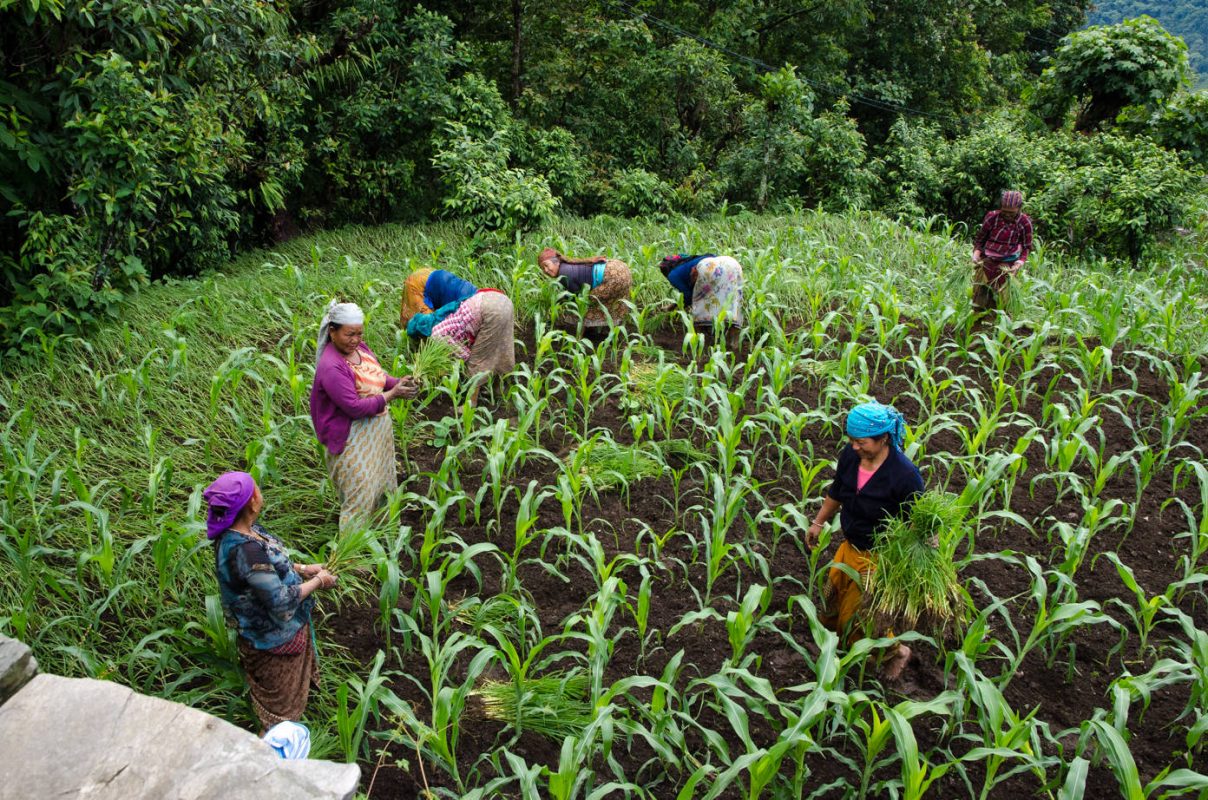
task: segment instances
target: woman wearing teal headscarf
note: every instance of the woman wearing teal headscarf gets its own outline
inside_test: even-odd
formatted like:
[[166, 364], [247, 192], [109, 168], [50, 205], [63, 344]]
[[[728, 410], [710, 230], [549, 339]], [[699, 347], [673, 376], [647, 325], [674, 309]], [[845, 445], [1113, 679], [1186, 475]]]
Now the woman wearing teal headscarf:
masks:
[[[855, 624], [862, 601], [862, 584], [843, 569], [843, 564], [863, 576], [875, 569], [875, 551], [879, 533], [890, 519], [900, 515], [925, 488], [919, 470], [902, 451], [906, 430], [903, 416], [895, 408], [872, 401], [855, 407], [848, 415], [845, 427], [849, 442], [839, 455], [835, 478], [822, 504], [822, 508], [808, 529], [806, 543], [812, 550], [817, 544], [821, 529], [838, 511], [844, 539], [833, 558], [835, 566], [829, 571], [822, 622], [828, 627], [846, 636], [849, 644], [860, 638], [860, 630]], [[882, 675], [889, 680], [897, 680], [908, 662], [912, 651], [907, 646], [898, 644], [883, 666]]]

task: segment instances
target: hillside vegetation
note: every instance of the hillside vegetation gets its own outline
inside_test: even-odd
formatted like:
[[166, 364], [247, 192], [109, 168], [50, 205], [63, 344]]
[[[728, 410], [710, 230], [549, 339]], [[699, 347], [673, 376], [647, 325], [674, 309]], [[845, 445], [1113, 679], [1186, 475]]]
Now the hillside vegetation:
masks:
[[[0, 387], [0, 630], [29, 642], [46, 671], [111, 679], [254, 725], [203, 537], [200, 489], [224, 469], [249, 468], [265, 489], [265, 525], [299, 551], [321, 557], [337, 533], [338, 504], [306, 413], [318, 316], [333, 295], [365, 306], [368, 342], [393, 373], [410, 359], [395, 320], [402, 277], [418, 265], [446, 266], [517, 301], [518, 368], [468, 415], [454, 412], [458, 373], [393, 409], [401, 484], [364, 554], [365, 571], [343, 575], [340, 593], [321, 597], [316, 625], [324, 682], [306, 712], [319, 755], [360, 760], [371, 796], [561, 797], [920, 796], [956, 797], [1161, 795], [1207, 784], [1203, 720], [1208, 713], [1208, 607], [1201, 589], [1208, 550], [1208, 472], [1204, 472], [1208, 280], [1191, 247], [1130, 271], [1041, 249], [1019, 281], [1010, 316], [975, 327], [968, 302], [968, 246], [960, 227], [910, 228], [872, 214], [806, 213], [657, 222], [564, 220], [488, 250], [458, 225], [350, 227], [253, 253], [203, 278], [157, 282], [87, 340], [45, 337], [28, 362], [5, 361]], [[919, 656], [907, 695], [878, 683], [871, 665], [891, 641], [871, 638], [848, 650], [817, 622], [820, 588], [833, 545], [808, 552], [802, 536], [830, 476], [846, 408], [869, 395], [898, 405], [911, 423], [906, 447], [932, 488], [957, 494], [970, 513], [954, 549], [971, 616], [945, 641], [902, 630]], [[608, 252], [634, 267], [636, 315], [596, 349], [551, 325], [564, 306], [533, 262], [542, 245], [573, 253]], [[748, 322], [737, 357], [715, 349], [660, 305], [674, 295], [654, 266], [672, 250], [733, 253], [746, 268]]]
[[373, 0], [271, 4], [251, 0], [73, 3], [60, 0], [17, 0], [0, 5], [0, 341], [7, 353], [35, 351], [45, 336], [85, 335], [122, 312], [124, 299], [158, 277], [198, 275], [251, 248], [336, 225], [458, 220], [498, 242], [550, 222], [558, 214], [662, 218], [724, 211], [873, 210], [909, 221], [939, 216], [952, 223], [975, 224], [1006, 187], [1024, 190], [1039, 234], [1052, 249], [1136, 266], [1177, 226], [1189, 227], [1203, 201], [1203, 168], [1208, 155], [1208, 98], [1191, 92], [1187, 46], [1148, 16], [1084, 30], [1086, 0], [1022, 0], [1009, 5], [876, 0], [812, 3], [759, 0], [712, 3], [534, 0], [487, 4], [442, 0], [424, 5]]

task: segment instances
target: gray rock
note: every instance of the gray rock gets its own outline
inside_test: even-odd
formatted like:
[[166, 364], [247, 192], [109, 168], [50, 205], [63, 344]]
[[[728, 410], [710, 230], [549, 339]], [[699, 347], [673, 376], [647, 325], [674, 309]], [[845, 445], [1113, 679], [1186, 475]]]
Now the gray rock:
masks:
[[0, 800], [40, 797], [69, 797], [96, 800], [143, 798], [191, 800], [206, 798], [330, 798], [346, 800], [356, 792], [360, 774], [359, 766], [313, 760], [283, 761], [255, 735], [201, 711], [169, 701], [145, 696], [113, 682], [40, 675], [35, 677], [0, 709]]
[[37, 662], [27, 645], [17, 640], [0, 635], [0, 703], [1, 705], [37, 673]]

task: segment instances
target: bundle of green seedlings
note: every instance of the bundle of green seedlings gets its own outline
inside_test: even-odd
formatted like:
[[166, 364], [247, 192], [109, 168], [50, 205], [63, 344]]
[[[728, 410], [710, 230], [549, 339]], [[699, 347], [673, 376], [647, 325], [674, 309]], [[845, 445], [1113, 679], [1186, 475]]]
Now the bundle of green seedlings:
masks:
[[556, 674], [522, 679], [518, 688], [515, 681], [485, 681], [475, 693], [481, 697], [485, 716], [523, 730], [531, 730], [560, 743], [567, 737], [579, 736], [592, 720], [591, 707], [587, 700], [588, 678], [581, 672]]
[[712, 459], [712, 455], [696, 447], [689, 438], [673, 438], [650, 443], [653, 448], [658, 450], [665, 461], [675, 461], [683, 465], [707, 462]]
[[373, 528], [363, 527], [341, 534], [326, 544], [329, 554], [322, 566], [334, 574], [346, 574], [369, 569], [374, 563], [373, 545], [377, 536], [376, 532]]
[[957, 544], [967, 535], [966, 509], [953, 494], [936, 491], [921, 494], [904, 515], [891, 520], [881, 534], [877, 549], [877, 568], [868, 575], [866, 601], [875, 618], [886, 627], [921, 630], [942, 637], [965, 622], [967, 610], [967, 597], [957, 577], [953, 558]]
[[413, 356], [409, 374], [422, 383], [429, 383], [439, 381], [453, 371], [457, 360], [455, 348], [448, 342], [442, 339], [429, 337], [417, 346]]
[[708, 458], [686, 439], [674, 439], [661, 442], [650, 442], [639, 445], [623, 445], [606, 440], [591, 445], [580, 471], [589, 478], [593, 487], [598, 491], [604, 491], [640, 480], [663, 474], [665, 462], [670, 459], [687, 462]]
[[581, 472], [589, 478], [596, 491], [604, 491], [646, 478], [658, 476], [662, 473], [662, 466], [646, 447], [630, 445], [623, 445], [610, 441], [602, 441], [591, 445], [586, 457], [582, 463]]
[[660, 396], [673, 403], [682, 402], [691, 393], [692, 381], [689, 373], [673, 364], [665, 362], [641, 362], [635, 360], [630, 366], [628, 376], [632, 393], [640, 400], [649, 400]]

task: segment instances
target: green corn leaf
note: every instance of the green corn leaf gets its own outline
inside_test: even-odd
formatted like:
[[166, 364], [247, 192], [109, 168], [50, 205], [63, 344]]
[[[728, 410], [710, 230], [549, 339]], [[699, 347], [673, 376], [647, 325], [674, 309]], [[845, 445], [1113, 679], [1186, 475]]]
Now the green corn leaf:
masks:
[[1090, 763], [1087, 759], [1080, 757], [1075, 757], [1068, 766], [1064, 783], [1058, 793], [1058, 800], [1082, 800], [1085, 790], [1086, 781], [1089, 771]]

